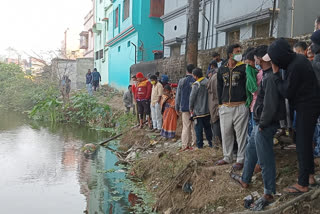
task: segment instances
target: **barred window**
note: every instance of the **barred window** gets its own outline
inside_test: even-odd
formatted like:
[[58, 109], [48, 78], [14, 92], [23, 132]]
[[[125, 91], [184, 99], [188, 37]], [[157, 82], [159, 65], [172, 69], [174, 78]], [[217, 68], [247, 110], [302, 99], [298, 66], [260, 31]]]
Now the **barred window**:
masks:
[[98, 52], [100, 52], [99, 55], [100, 59], [102, 59], [104, 54], [103, 51], [103, 49], [102, 49]]
[[119, 25], [119, 8], [116, 8], [115, 13], [115, 27], [116, 29]]
[[124, 0], [124, 11], [123, 20], [125, 20], [129, 17], [130, 13], [130, 0]]

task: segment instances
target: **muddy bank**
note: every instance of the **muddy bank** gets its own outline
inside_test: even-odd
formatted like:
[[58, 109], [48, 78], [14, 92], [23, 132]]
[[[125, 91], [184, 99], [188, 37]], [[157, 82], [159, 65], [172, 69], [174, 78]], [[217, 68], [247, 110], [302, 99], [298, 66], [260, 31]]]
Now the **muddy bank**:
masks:
[[[207, 147], [201, 150], [197, 150], [181, 152], [179, 151], [181, 144], [180, 138], [181, 132], [181, 123], [179, 123], [177, 137], [173, 140], [167, 141], [157, 134], [146, 130], [134, 129], [125, 133], [120, 142], [119, 147], [123, 152], [123, 161], [131, 165], [129, 174], [143, 181], [149, 192], [153, 194], [156, 202], [153, 206], [154, 210], [160, 213], [229, 213], [245, 211], [243, 200], [245, 196], [252, 194], [257, 197], [263, 194], [263, 183], [261, 173], [254, 174], [252, 185], [247, 189], [243, 189], [230, 178], [231, 165], [221, 166], [214, 166], [215, 162], [222, 158], [222, 151], [221, 146], [214, 149]], [[284, 150], [281, 143], [275, 146], [277, 170], [277, 193], [275, 197], [275, 202], [266, 209], [272, 213], [272, 210], [286, 203], [295, 199], [295, 197], [285, 195], [282, 190], [286, 187], [296, 182], [298, 169], [297, 165], [296, 154], [295, 150]], [[294, 209], [297, 205], [282, 208], [282, 210]], [[316, 172], [319, 173], [319, 161], [317, 159]], [[313, 208], [308, 211], [302, 213], [315, 213]], [[303, 204], [308, 199], [302, 198]], [[320, 201], [317, 196], [312, 199]], [[295, 213], [301, 213], [297, 208]], [[312, 190], [317, 191], [317, 187]], [[281, 211], [277, 210], [274, 214]]]
[[[182, 127], [181, 120], [178, 120], [177, 137], [172, 140], [166, 140], [156, 133], [150, 132], [146, 129], [130, 129], [138, 122], [134, 119], [129, 122], [123, 121], [127, 125], [121, 130], [124, 134], [121, 138], [118, 147], [119, 151], [114, 151], [120, 159], [120, 163], [128, 167], [128, 175], [132, 178], [141, 181], [150, 195], [154, 196], [153, 210], [159, 213], [223, 213], [246, 212], [243, 201], [244, 197], [251, 194], [257, 197], [263, 194], [263, 183], [261, 173], [254, 174], [252, 185], [247, 189], [243, 189], [230, 178], [231, 165], [221, 166], [214, 166], [215, 162], [223, 157], [221, 147], [210, 149], [205, 141], [206, 148], [199, 150], [180, 152], [181, 142], [180, 140]], [[284, 150], [284, 144], [281, 142], [274, 146], [275, 151], [277, 168], [277, 192], [274, 203], [266, 208], [266, 213], [318, 213], [317, 209], [312, 204], [319, 202], [318, 195], [311, 197], [304, 197], [297, 199], [296, 197], [283, 194], [283, 189], [288, 186], [293, 184], [297, 181], [298, 171], [296, 154], [295, 150]], [[118, 92], [112, 92], [111, 88], [104, 92], [106, 98], [104, 102], [108, 102], [117, 113], [119, 115], [123, 115], [125, 110], [120, 106], [121, 98]], [[316, 160], [316, 174], [319, 174], [319, 160]], [[319, 189], [315, 188], [308, 194], [312, 194]], [[281, 139], [281, 140], [288, 144], [288, 139]], [[110, 97], [110, 90], [114, 95]]]

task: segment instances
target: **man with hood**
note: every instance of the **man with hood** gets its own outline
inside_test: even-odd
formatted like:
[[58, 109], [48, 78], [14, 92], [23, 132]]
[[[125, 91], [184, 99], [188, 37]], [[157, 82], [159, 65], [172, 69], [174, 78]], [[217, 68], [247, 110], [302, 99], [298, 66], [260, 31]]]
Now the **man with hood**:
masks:
[[204, 78], [201, 68], [195, 68], [192, 72], [193, 77], [196, 81], [192, 84], [192, 88], [190, 96], [190, 100], [189, 105], [190, 113], [195, 121], [195, 129], [197, 141], [197, 147], [202, 150], [203, 146], [203, 130], [204, 130], [209, 146], [209, 147], [213, 147], [212, 142], [212, 133], [210, 121], [210, 114], [208, 104], [208, 92], [207, 87], [208, 79]]
[[[277, 87], [283, 97], [288, 99], [296, 112], [296, 147], [299, 165], [299, 172], [298, 183], [286, 188], [284, 191], [289, 194], [301, 194], [309, 191], [308, 185], [315, 184], [314, 175], [314, 161], [312, 140], [317, 119], [320, 113], [320, 96], [318, 83], [310, 61], [304, 56], [293, 52], [288, 42], [284, 38], [280, 38], [271, 44], [268, 49], [268, 57], [271, 59], [274, 76]], [[286, 70], [284, 79], [282, 79], [279, 70], [282, 69]]]
[[236, 170], [240, 170], [243, 168], [245, 147], [246, 143], [249, 117], [249, 110], [246, 106], [247, 95], [246, 94], [246, 66], [242, 61], [241, 47], [239, 44], [235, 44], [228, 47], [227, 52], [228, 60], [224, 65], [220, 67], [217, 76], [217, 88], [219, 104], [220, 105], [219, 112], [220, 122], [222, 137], [223, 152], [224, 158], [216, 163], [216, 165], [222, 165], [232, 163], [233, 157], [232, 158], [234, 143], [234, 131], [236, 135], [236, 140], [238, 145], [237, 160], [233, 167]]
[[[311, 37], [312, 44], [311, 45], [311, 50], [315, 56], [312, 62], [313, 68], [315, 73], [317, 77], [319, 86], [320, 86], [320, 30], [318, 30], [314, 32]], [[318, 122], [316, 126], [315, 134], [314, 135], [314, 139], [315, 145], [314, 154], [316, 157], [320, 157], [320, 118], [318, 118]]]

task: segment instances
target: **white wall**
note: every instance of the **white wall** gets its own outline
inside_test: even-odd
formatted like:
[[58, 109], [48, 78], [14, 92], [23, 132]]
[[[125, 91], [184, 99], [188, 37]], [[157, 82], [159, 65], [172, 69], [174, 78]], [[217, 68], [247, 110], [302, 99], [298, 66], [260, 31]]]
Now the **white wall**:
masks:
[[273, 1], [269, 0], [220, 0], [220, 5], [219, 10], [220, 8], [219, 21], [220, 23], [228, 20], [231, 19], [237, 18], [237, 17], [245, 15], [256, 12], [259, 12], [260, 9], [272, 8], [273, 6]]
[[[207, 40], [207, 48], [215, 48], [214, 37], [215, 33], [213, 29], [214, 23], [214, 10], [213, 12], [214, 4], [214, 0], [210, 1], [205, 6], [204, 12], [202, 11], [203, 7], [202, 5], [200, 6], [199, 21], [199, 27], [198, 32], [201, 33], [199, 40], [199, 49], [201, 50], [205, 48], [206, 38], [207, 36], [208, 22], [204, 19], [203, 12], [208, 19], [210, 23], [208, 39]], [[187, 8], [184, 12], [174, 17], [170, 20], [164, 20], [164, 35], [166, 41], [174, 39], [177, 37], [185, 37], [187, 32]], [[188, 0], [165, 0], [165, 11], [164, 18], [170, 12], [178, 10], [187, 5]], [[165, 49], [164, 54], [165, 58], [170, 56], [170, 47], [166, 46]], [[185, 41], [182, 42], [181, 49], [181, 54], [185, 54]], [[176, 25], [176, 30], [175, 28]]]
[[188, 0], [165, 0], [165, 9], [164, 13], [166, 14], [171, 12], [178, 8], [179, 8], [186, 5], [188, 2]]
[[[169, 40], [178, 37], [182, 37], [180, 36], [186, 35], [187, 27], [186, 25], [187, 17], [185, 13], [184, 15], [177, 17], [174, 19], [164, 23], [164, 32], [165, 40]], [[174, 29], [176, 25], [177, 29], [175, 31]]]

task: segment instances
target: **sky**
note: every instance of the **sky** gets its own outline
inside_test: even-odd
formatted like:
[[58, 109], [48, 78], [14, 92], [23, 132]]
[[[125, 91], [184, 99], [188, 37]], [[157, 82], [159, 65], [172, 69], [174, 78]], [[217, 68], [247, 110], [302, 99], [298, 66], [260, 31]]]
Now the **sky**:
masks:
[[64, 31], [68, 28], [81, 31], [83, 30], [84, 18], [92, 8], [92, 0], [0, 0], [0, 54], [6, 54], [6, 50], [9, 46], [23, 53], [24, 52], [31, 54], [33, 51], [37, 53], [44, 51], [54, 51], [61, 48], [61, 42], [64, 37]]

